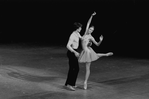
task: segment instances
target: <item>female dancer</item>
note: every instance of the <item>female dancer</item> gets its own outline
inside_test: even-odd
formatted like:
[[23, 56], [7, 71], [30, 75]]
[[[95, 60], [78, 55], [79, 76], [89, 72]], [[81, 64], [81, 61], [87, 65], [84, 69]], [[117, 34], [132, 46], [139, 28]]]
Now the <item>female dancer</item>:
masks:
[[103, 39], [103, 35], [102, 37], [101, 35], [99, 39], [101, 40], [98, 42], [96, 42], [94, 38], [91, 34], [93, 32], [94, 28], [92, 25], [89, 29], [89, 26], [91, 22], [92, 18], [96, 13], [94, 12], [91, 16], [87, 24], [86, 30], [85, 33], [82, 38], [82, 46], [83, 50], [80, 55], [79, 60], [80, 63], [85, 63], [86, 65], [86, 72], [84, 84], [84, 89], [87, 89], [87, 83], [90, 73], [90, 66], [92, 61], [94, 61], [103, 56], [109, 56], [114, 54], [111, 52], [104, 54], [94, 52], [94, 51], [90, 46], [92, 45], [92, 41], [96, 46], [99, 46]]

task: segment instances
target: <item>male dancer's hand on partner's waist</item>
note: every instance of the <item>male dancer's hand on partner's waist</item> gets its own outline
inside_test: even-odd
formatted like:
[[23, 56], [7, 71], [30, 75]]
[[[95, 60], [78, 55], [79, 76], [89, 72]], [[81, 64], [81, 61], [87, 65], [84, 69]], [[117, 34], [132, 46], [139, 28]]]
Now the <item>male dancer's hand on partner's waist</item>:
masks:
[[78, 52], [74, 52], [75, 56], [78, 57], [79, 57], [79, 53]]

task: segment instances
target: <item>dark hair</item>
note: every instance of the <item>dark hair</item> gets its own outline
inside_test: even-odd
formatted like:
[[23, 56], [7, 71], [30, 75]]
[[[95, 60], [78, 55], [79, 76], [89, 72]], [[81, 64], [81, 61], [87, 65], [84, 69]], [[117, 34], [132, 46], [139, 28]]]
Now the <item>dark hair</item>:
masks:
[[93, 25], [88, 28], [95, 28]]
[[75, 22], [74, 24], [76, 29], [82, 27], [82, 24], [78, 22]]

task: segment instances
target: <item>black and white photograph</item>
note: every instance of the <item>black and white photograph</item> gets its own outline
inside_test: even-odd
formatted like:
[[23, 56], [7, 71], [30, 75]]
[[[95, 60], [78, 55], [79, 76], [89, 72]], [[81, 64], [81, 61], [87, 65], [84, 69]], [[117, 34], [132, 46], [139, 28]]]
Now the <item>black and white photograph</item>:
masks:
[[148, 11], [149, 0], [1, 0], [0, 3], [0, 99], [149, 99], [149, 49], [148, 45], [149, 41], [149, 27], [148, 29], [149, 19]]

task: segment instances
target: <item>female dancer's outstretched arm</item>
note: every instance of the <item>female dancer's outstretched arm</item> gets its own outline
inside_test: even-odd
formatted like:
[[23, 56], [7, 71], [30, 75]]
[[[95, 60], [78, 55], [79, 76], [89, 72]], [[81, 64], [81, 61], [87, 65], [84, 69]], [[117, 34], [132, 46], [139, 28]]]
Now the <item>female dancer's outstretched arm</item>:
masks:
[[96, 15], [96, 12], [94, 12], [89, 19], [87, 23], [86, 29], [84, 34], [85, 36], [89, 28], [91, 22], [94, 15]]
[[99, 46], [101, 43], [103, 39], [103, 38], [102, 34], [99, 39], [101, 40], [98, 42], [97, 43], [93, 37], [91, 38], [93, 39], [91, 39], [93, 43], [97, 46]]

